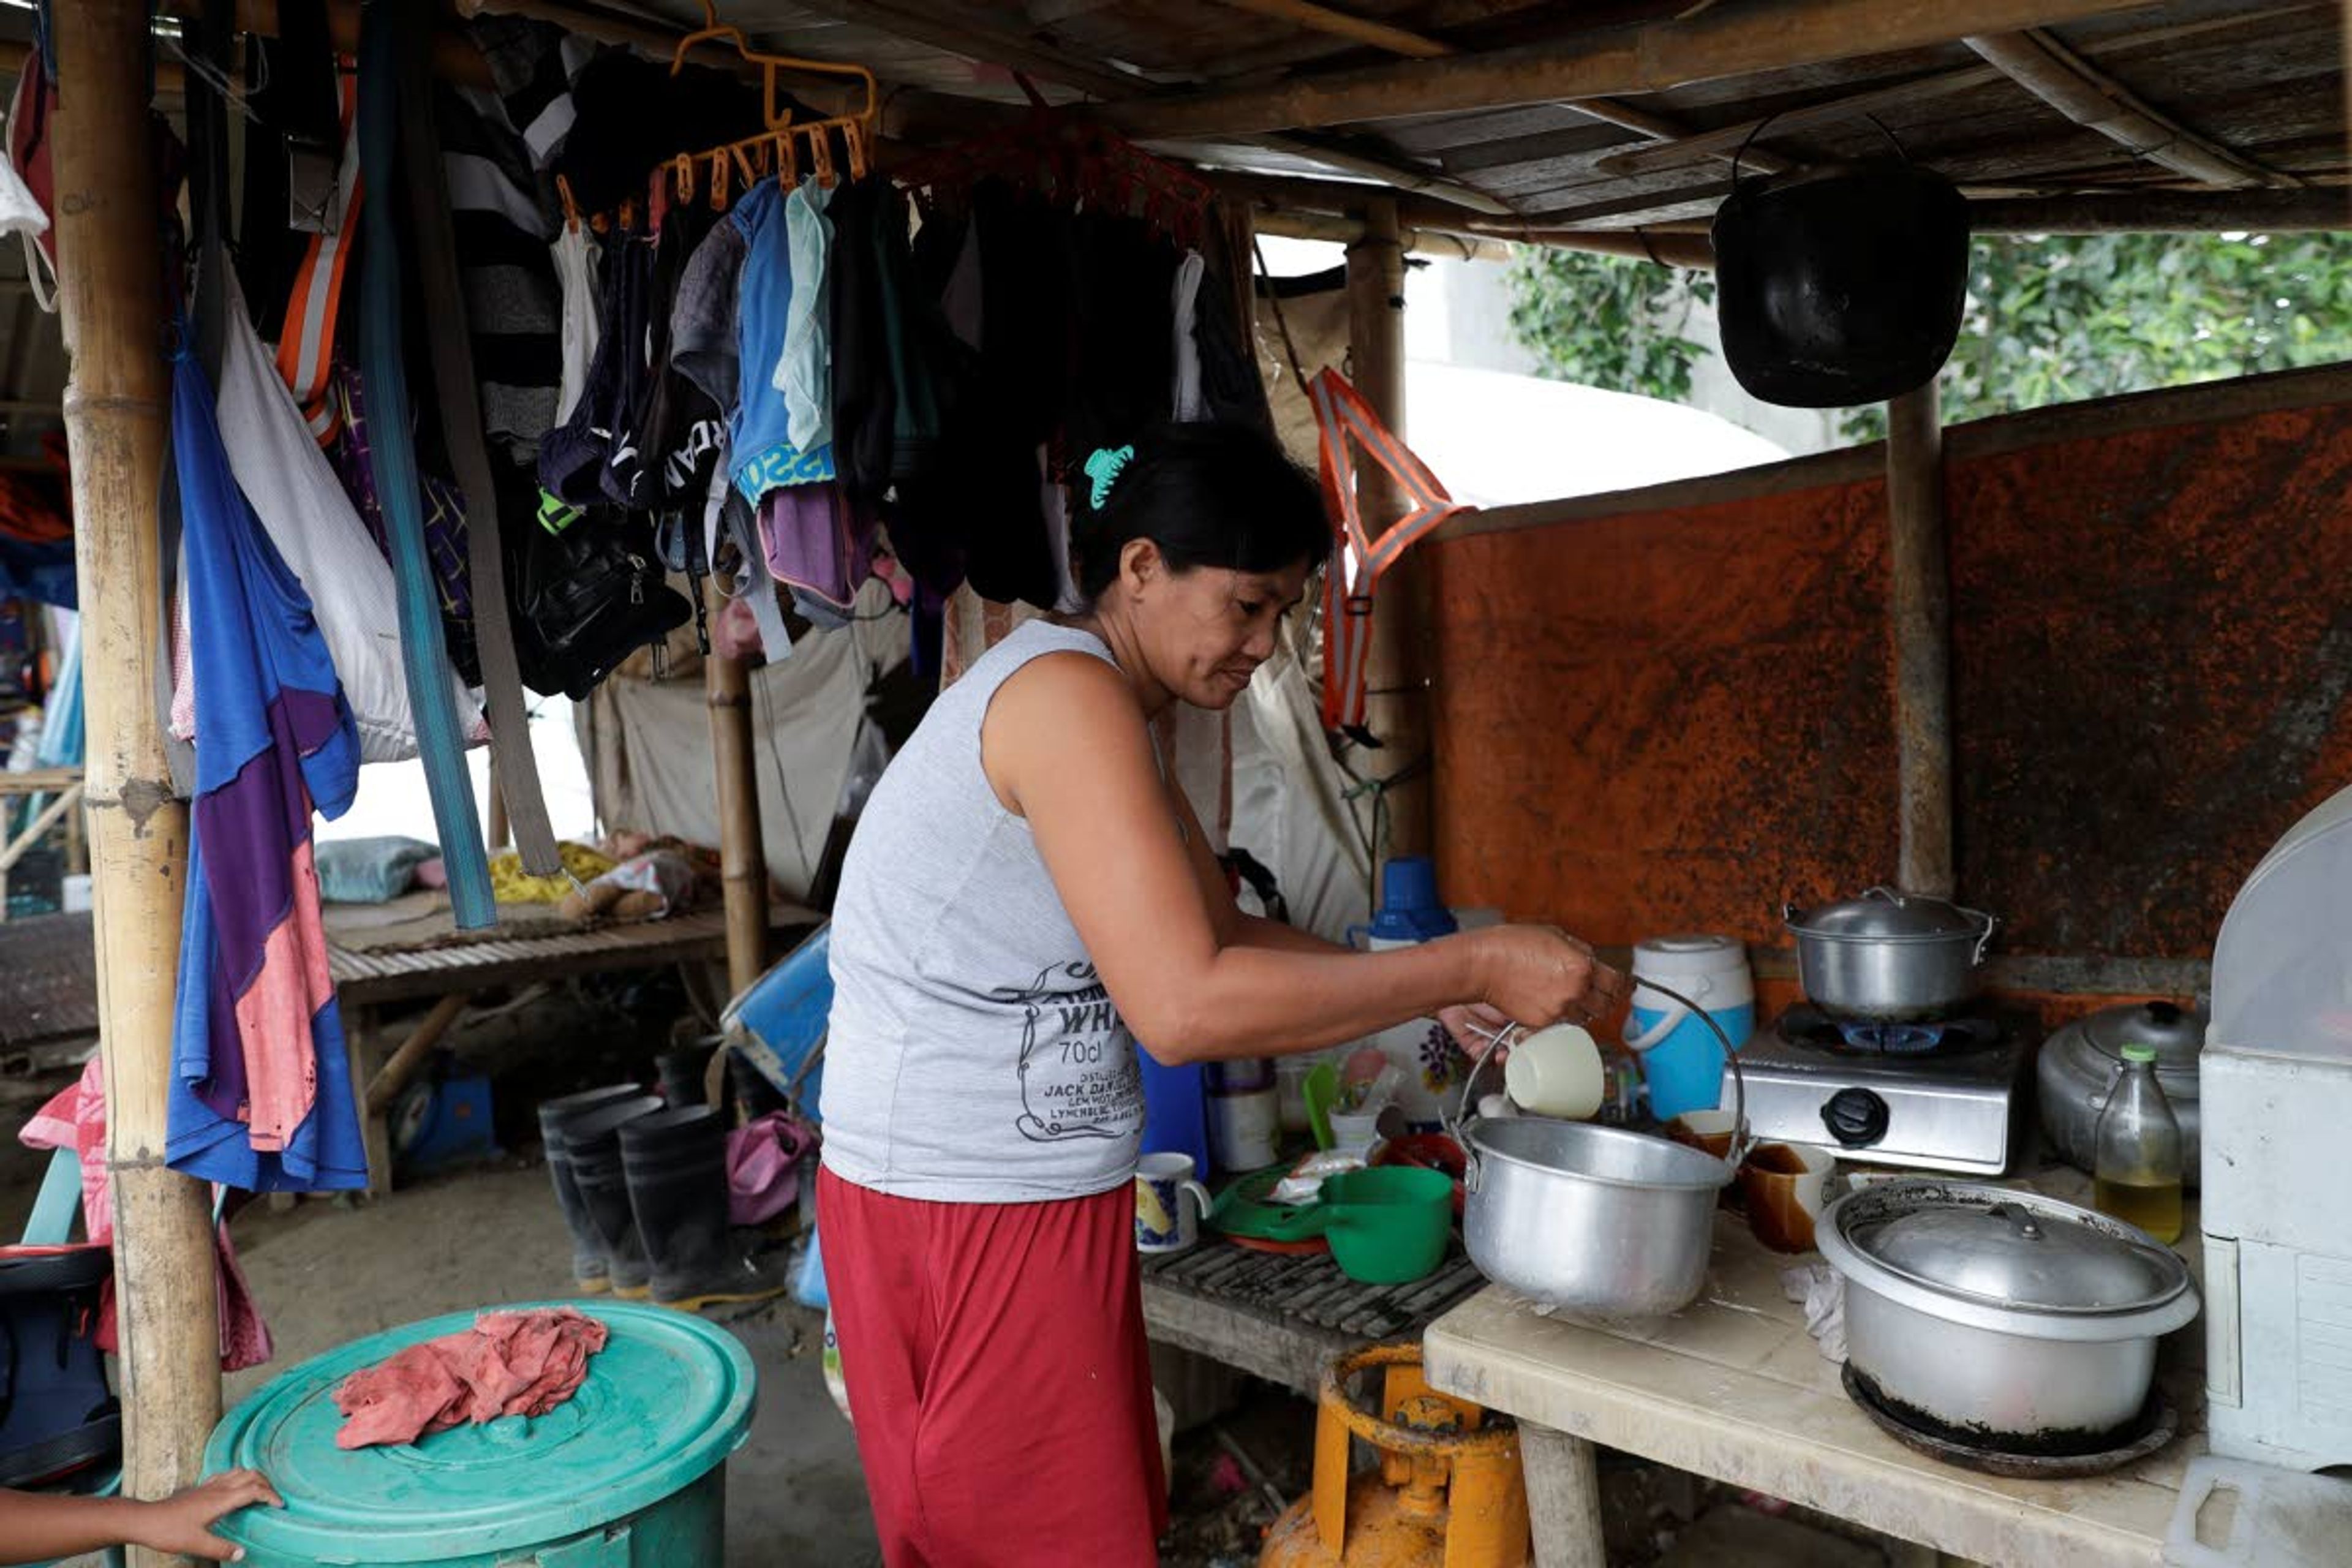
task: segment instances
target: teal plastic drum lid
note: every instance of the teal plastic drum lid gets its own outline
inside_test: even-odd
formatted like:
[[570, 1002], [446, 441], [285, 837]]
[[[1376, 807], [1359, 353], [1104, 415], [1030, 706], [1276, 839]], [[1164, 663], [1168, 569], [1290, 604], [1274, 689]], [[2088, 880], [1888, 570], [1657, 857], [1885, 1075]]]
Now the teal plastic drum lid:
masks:
[[688, 1313], [622, 1302], [555, 1302], [495, 1310], [527, 1310], [570, 1305], [606, 1323], [609, 1338], [571, 1400], [539, 1418], [506, 1417], [480, 1426], [463, 1426], [409, 1444], [341, 1451], [333, 1441], [344, 1420], [331, 1395], [343, 1378], [414, 1343], [470, 1328], [478, 1312], [456, 1313], [361, 1339], [283, 1373], [226, 1415], [206, 1447], [205, 1473], [250, 1467], [267, 1474], [286, 1500], [286, 1509], [250, 1508], [221, 1522], [219, 1533], [261, 1555], [325, 1563], [429, 1563], [559, 1542], [643, 1510], [692, 1484], [739, 1447], [750, 1430], [757, 1382], [751, 1357], [734, 1336]]

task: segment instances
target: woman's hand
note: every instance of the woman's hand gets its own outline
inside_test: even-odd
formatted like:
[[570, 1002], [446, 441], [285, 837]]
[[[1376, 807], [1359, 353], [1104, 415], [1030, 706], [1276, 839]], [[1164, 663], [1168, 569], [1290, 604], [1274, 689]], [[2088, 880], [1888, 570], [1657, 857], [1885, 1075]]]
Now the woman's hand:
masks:
[[159, 1501], [142, 1504], [137, 1543], [154, 1551], [190, 1555], [222, 1562], [242, 1562], [245, 1551], [212, 1533], [211, 1525], [228, 1513], [257, 1504], [284, 1508], [283, 1499], [262, 1475], [251, 1469], [228, 1471]]
[[1477, 946], [1475, 963], [1481, 999], [1488, 1009], [1533, 1028], [1562, 1021], [1589, 1024], [1608, 1019], [1624, 1005], [1628, 989], [1627, 976], [1601, 962], [1588, 945], [1551, 926], [1505, 925], [1469, 933]]

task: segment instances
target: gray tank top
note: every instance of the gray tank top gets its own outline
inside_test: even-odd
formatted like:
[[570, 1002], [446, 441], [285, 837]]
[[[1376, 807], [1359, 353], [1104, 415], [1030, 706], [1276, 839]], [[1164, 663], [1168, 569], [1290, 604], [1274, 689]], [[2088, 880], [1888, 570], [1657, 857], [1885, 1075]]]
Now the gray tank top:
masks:
[[821, 1099], [824, 1164], [844, 1179], [894, 1195], [949, 1202], [1025, 1201], [1095, 1194], [1130, 1181], [1144, 1114], [1136, 1049], [1064, 908], [1025, 821], [1003, 808], [982, 768], [981, 726], [998, 687], [1035, 657], [1075, 650], [1113, 662], [1094, 635], [1034, 620], [1019, 626], [940, 697], [874, 789], [846, 855], [833, 919], [829, 962], [835, 988]]

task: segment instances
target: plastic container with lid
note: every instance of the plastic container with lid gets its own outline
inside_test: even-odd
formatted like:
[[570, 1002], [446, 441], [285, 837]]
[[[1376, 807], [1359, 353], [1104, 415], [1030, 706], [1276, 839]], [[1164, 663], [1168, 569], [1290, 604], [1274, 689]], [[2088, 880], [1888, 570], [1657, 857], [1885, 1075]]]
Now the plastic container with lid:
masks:
[[365, 1337], [287, 1371], [243, 1402], [217, 1426], [205, 1453], [206, 1474], [249, 1467], [268, 1475], [288, 1507], [240, 1510], [215, 1529], [243, 1549], [248, 1568], [310, 1568], [351, 1564], [479, 1568], [658, 1568], [724, 1562], [725, 1461], [747, 1436], [756, 1397], [756, 1369], [734, 1336], [688, 1313], [608, 1300], [587, 1310], [611, 1331], [574, 1396], [545, 1415], [457, 1427], [408, 1444], [342, 1451], [333, 1440], [344, 1419], [331, 1395], [344, 1378], [415, 1343], [469, 1328], [477, 1314], [457, 1313]]
[[1753, 980], [1744, 945], [1729, 935], [1699, 934], [1657, 937], [1637, 944], [1631, 969], [1634, 984], [1625, 1043], [1637, 1056], [1649, 1089], [1652, 1115], [1663, 1121], [1687, 1111], [1719, 1108], [1725, 1068], [1721, 1044], [1714, 1032], [1684, 1004], [1640, 983], [1651, 979], [1691, 1000], [1713, 1017], [1737, 1051], [1753, 1036], [1755, 1021]]
[[[1438, 1128], [1447, 1109], [1444, 1100], [1457, 1088], [1465, 1065], [1449, 1035], [1435, 1019], [1423, 1017], [1381, 1030], [1364, 1042], [1380, 1049], [1398, 1068], [1403, 1081], [1394, 1100], [1412, 1125], [1423, 1130]], [[1381, 881], [1381, 902], [1370, 923], [1349, 928], [1349, 943], [1376, 952], [1401, 948], [1454, 933], [1460, 928], [1453, 913], [1439, 898], [1434, 863], [1427, 857], [1396, 857], [1387, 861]]]

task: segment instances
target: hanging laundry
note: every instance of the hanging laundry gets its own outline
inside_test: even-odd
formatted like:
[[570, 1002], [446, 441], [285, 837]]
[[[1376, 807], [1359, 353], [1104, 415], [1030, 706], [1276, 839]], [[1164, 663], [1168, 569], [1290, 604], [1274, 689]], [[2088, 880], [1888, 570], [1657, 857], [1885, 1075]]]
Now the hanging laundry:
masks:
[[1174, 284], [1172, 346], [1176, 368], [1171, 396], [1172, 418], [1183, 422], [1200, 421], [1208, 416], [1201, 383], [1201, 357], [1195, 335], [1200, 290], [1206, 263], [1198, 250], [1187, 251], [1178, 268]]
[[509, 16], [476, 16], [464, 30], [483, 56], [509, 124], [522, 139], [536, 168], [548, 169], [560, 151], [578, 115], [572, 91], [573, 80], [597, 53], [597, 46], [589, 39], [547, 23]]
[[340, 334], [340, 320], [352, 258], [359, 247], [364, 201], [358, 132], [356, 79], [345, 79], [341, 85], [341, 153], [331, 185], [323, 193], [292, 275], [277, 338], [278, 371], [303, 410], [312, 437], [324, 445], [339, 435], [339, 405], [328, 395]]
[[[220, 433], [233, 474], [273, 545], [305, 589], [357, 726], [365, 762], [396, 761], [415, 754], [415, 736], [397, 638], [389, 635], [397, 619], [397, 594], [391, 566], [373, 541], [257, 335], [233, 277], [222, 280], [228, 292], [219, 412]], [[453, 670], [445, 676], [460, 725], [471, 741], [488, 736], [478, 708]]]
[[517, 461], [531, 461], [541, 435], [556, 423], [562, 371], [562, 290], [549, 247], [557, 227], [543, 209], [538, 178], [527, 147], [509, 123], [496, 95], [431, 80], [424, 88], [434, 108], [427, 123], [437, 132], [482, 431]]
[[759, 503], [759, 527], [764, 560], [773, 579], [845, 612], [871, 571], [877, 524], [872, 511], [850, 498], [839, 483], [785, 487], [769, 491]]
[[[102, 1057], [92, 1056], [76, 1082], [54, 1096], [28, 1119], [18, 1133], [19, 1142], [31, 1149], [74, 1149], [79, 1167], [82, 1213], [87, 1238], [95, 1244], [110, 1247], [114, 1232], [107, 1152], [107, 1111]], [[215, 1235], [220, 1366], [223, 1372], [240, 1371], [267, 1363], [274, 1353], [273, 1339], [236, 1255], [227, 1226], [215, 1215]], [[114, 1282], [110, 1277], [102, 1291], [94, 1342], [109, 1353], [120, 1352]]]
[[384, 1362], [352, 1373], [337, 1385], [331, 1397], [347, 1418], [335, 1441], [338, 1448], [349, 1450], [382, 1444], [404, 1444], [468, 1423], [479, 1426], [507, 1415], [540, 1416], [567, 1402], [588, 1376], [590, 1359], [606, 1345], [610, 1332], [601, 1321], [569, 1308], [482, 1313], [469, 1330], [406, 1346]]
[[770, 377], [772, 389], [784, 394], [788, 437], [793, 445], [806, 452], [829, 445], [833, 438], [831, 342], [831, 281], [827, 264], [834, 239], [824, 213], [832, 192], [819, 183], [805, 182], [795, 186], [785, 200], [785, 218], [792, 287], [782, 349]]
[[[401, 601], [400, 633], [420, 752], [448, 878], [453, 913], [460, 929], [481, 929], [496, 922], [478, 816], [456, 714], [441, 688], [440, 665], [446, 656], [429, 565], [405, 363], [400, 222], [388, 201], [375, 201], [362, 214], [363, 269], [362, 278], [360, 352], [368, 400], [383, 422], [371, 436], [373, 485], [384, 510]], [[401, 7], [364, 6], [361, 13], [359, 117], [363, 169], [370, 184], [382, 191], [397, 189]]]
[[729, 219], [741, 229], [747, 247], [737, 298], [738, 356], [741, 367], [730, 430], [734, 484], [747, 500], [756, 503], [772, 489], [788, 485], [823, 483], [837, 477], [830, 443], [805, 451], [791, 440], [788, 402], [769, 375], [750, 368], [774, 366], [783, 353], [793, 291], [784, 194], [773, 178], [761, 182], [731, 212]]
[[[469, 579], [482, 587], [474, 626], [498, 791], [511, 824], [513, 841], [528, 867], [543, 873], [560, 868], [555, 837], [543, 796], [523, 690], [505, 571], [499, 480], [512, 465], [493, 465], [486, 436], [523, 427], [536, 435], [552, 413], [556, 380], [552, 275], [527, 270], [546, 266], [544, 228], [520, 229], [538, 216], [524, 186], [531, 177], [517, 143], [511, 169], [501, 169], [480, 152], [453, 160], [433, 112], [411, 112], [400, 117], [401, 159], [415, 247], [434, 395], [446, 452], [467, 506]], [[394, 72], [402, 101], [415, 107], [440, 100], [429, 65], [433, 24], [412, 7], [401, 9]], [[484, 268], [479, 252], [485, 237], [512, 260]], [[483, 130], [483, 121], [460, 111], [455, 118], [469, 129]], [[469, 281], [488, 289], [490, 297], [469, 296]], [[544, 346], [544, 366], [535, 365], [531, 345]], [[544, 303], [544, 314], [531, 315], [526, 300]], [[478, 364], [477, 348], [492, 357]]]
[[569, 421], [585, 387], [586, 378], [600, 341], [601, 319], [596, 254], [585, 227], [568, 222], [550, 248], [561, 295], [561, 376], [554, 422], [558, 426]]
[[[899, 367], [892, 361], [884, 315], [883, 281], [877, 239], [890, 186], [881, 179], [867, 179], [835, 191], [826, 215], [835, 231], [829, 279], [832, 347], [832, 410], [835, 458], [842, 483], [854, 494], [874, 501], [883, 498], [890, 483]], [[903, 225], [903, 203], [890, 203]]]
[[605, 289], [600, 309], [604, 326], [583, 393], [569, 420], [543, 437], [539, 448], [538, 473], [541, 488], [565, 500], [583, 507], [608, 501], [625, 506], [635, 501], [646, 461], [633, 424], [647, 386], [646, 350], [655, 247], [634, 234], [623, 231], [612, 237], [599, 264]]
[[[426, 568], [437, 596], [446, 657], [466, 685], [479, 684], [480, 675], [473, 632], [469, 550], [463, 499], [453, 483], [434, 474], [420, 474], [418, 479]], [[325, 450], [344, 491], [388, 564], [394, 561], [391, 533], [377, 490], [363, 379], [352, 366], [339, 359], [331, 373], [328, 395], [334, 409], [334, 433]]]
[[304, 185], [314, 172], [331, 185], [344, 141], [338, 65], [331, 42], [323, 0], [278, 0], [277, 37], [250, 34], [246, 38], [244, 101], [250, 111], [244, 127], [243, 181], [236, 262], [239, 279], [257, 321], [279, 321], [305, 247], [293, 210], [296, 182], [289, 161], [304, 164]]
[[175, 1170], [250, 1191], [364, 1188], [366, 1163], [328, 959], [310, 840], [313, 810], [336, 817], [350, 805], [357, 783], [360, 741], [310, 601], [236, 484], [221, 443], [212, 395], [192, 356], [184, 351], [174, 361], [172, 431], [186, 552], [191, 653], [198, 697], [195, 783], [168, 1110], [167, 1159]]

